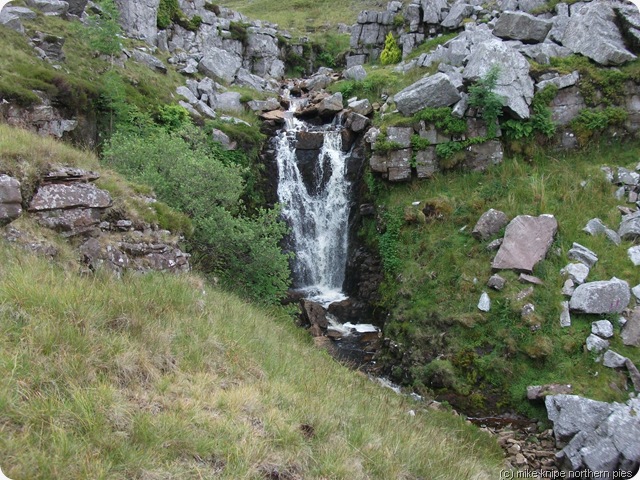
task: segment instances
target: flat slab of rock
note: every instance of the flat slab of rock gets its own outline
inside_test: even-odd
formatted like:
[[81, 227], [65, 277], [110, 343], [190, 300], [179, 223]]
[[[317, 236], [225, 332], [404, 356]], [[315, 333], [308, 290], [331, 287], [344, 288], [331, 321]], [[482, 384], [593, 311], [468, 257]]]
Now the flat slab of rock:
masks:
[[570, 301], [570, 310], [578, 312], [596, 314], [619, 313], [623, 311], [628, 305], [631, 298], [631, 294], [629, 286], [627, 282], [614, 277], [608, 281], [598, 281], [585, 283], [577, 287]]
[[426, 76], [417, 82], [409, 86], [398, 93], [394, 97], [398, 109], [404, 116], [409, 116], [427, 107], [433, 108], [450, 106], [456, 103], [461, 97], [456, 87], [446, 74], [440, 72], [430, 76]]
[[32, 199], [29, 206], [29, 210], [34, 211], [40, 211], [60, 209], [83, 208], [109, 208], [112, 204], [112, 200], [110, 196], [106, 191], [102, 190], [91, 184], [83, 184], [75, 183], [73, 184], [54, 184], [44, 185], [40, 187]]
[[509, 221], [505, 213], [501, 211], [493, 209], [489, 209], [487, 212], [483, 213], [474, 227], [472, 234], [476, 239], [485, 241], [496, 235]]
[[543, 215], [536, 217], [522, 215], [513, 219], [506, 228], [503, 242], [492, 264], [492, 268], [498, 270], [508, 269], [522, 272], [531, 273], [536, 264], [545, 257], [552, 243], [558, 227], [557, 221], [553, 215]]

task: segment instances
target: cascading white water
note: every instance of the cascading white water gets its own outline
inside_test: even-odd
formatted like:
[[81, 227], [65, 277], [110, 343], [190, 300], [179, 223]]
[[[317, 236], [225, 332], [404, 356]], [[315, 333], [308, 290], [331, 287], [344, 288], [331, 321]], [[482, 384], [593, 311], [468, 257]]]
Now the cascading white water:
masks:
[[[310, 126], [293, 116], [298, 104], [296, 99], [291, 99], [291, 109], [287, 112], [285, 129], [279, 133], [277, 141], [277, 160], [279, 173], [278, 196], [283, 208], [283, 213], [291, 226], [294, 251], [294, 277], [295, 287], [304, 291], [307, 297], [325, 305], [345, 298], [342, 289], [345, 276], [348, 242], [349, 197], [351, 185], [346, 178], [346, 167], [347, 155], [342, 152], [342, 138], [338, 127], [331, 125], [320, 128]], [[321, 132], [324, 137], [323, 145], [314, 166], [312, 183], [305, 183], [296, 154], [297, 133], [306, 131]]]

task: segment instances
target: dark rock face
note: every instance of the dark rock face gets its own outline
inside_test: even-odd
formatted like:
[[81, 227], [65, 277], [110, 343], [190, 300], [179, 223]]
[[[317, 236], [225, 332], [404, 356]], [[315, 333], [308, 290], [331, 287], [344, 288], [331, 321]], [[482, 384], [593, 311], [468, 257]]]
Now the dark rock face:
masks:
[[558, 225], [556, 219], [551, 215], [543, 215], [536, 217], [524, 215], [517, 217], [509, 223], [505, 232], [504, 240], [491, 266], [496, 270], [507, 269], [531, 273], [535, 265], [544, 258], [553, 241]]

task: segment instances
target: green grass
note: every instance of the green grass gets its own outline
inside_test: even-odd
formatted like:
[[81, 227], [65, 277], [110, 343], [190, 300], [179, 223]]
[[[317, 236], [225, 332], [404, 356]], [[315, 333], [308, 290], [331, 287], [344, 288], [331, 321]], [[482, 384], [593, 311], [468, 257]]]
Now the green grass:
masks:
[[[526, 385], [556, 382], [573, 384], [575, 393], [602, 400], [623, 400], [627, 394], [624, 390], [625, 375], [594, 363], [592, 356], [583, 351], [584, 340], [590, 332], [590, 324], [601, 317], [572, 315], [573, 327], [563, 330], [559, 325], [562, 279], [558, 271], [569, 262], [566, 255], [573, 242], [578, 242], [597, 252], [600, 259], [589, 275], [589, 281], [608, 279], [615, 275], [628, 281], [631, 287], [640, 282], [640, 274], [626, 256], [630, 241], [617, 248], [603, 237], [592, 237], [581, 230], [589, 219], [599, 217], [611, 228], [617, 229], [620, 217], [613, 194], [614, 188], [599, 170], [602, 164], [636, 166], [639, 145], [604, 144], [591, 150], [569, 155], [538, 154], [531, 163], [513, 157], [484, 173], [450, 172], [438, 175], [432, 180], [400, 185], [386, 185], [379, 181], [374, 185], [378, 193], [375, 203], [402, 220], [394, 261], [399, 265], [382, 287], [382, 306], [391, 309], [390, 320], [385, 327], [388, 336], [402, 344], [409, 353], [401, 359], [388, 352], [386, 359], [390, 372], [394, 366], [395, 377], [430, 393], [446, 395], [440, 384], [417, 367], [427, 365], [439, 355], [455, 366], [457, 401], [463, 405], [476, 393], [477, 405], [464, 405], [469, 409], [516, 407], [527, 414], [544, 416], [541, 410], [532, 409], [525, 399]], [[491, 274], [492, 253], [486, 251], [486, 242], [480, 242], [471, 237], [471, 230], [481, 214], [489, 208], [501, 209], [511, 218], [521, 214], [553, 213], [559, 222], [559, 231], [547, 259], [538, 265], [533, 273], [545, 281], [545, 287], [536, 287], [532, 297], [519, 302], [514, 296], [525, 287], [511, 272], [500, 273], [509, 281], [502, 292], [490, 291], [485, 285]], [[487, 291], [493, 302], [492, 312], [483, 315], [476, 307], [481, 291]], [[410, 204], [421, 200], [420, 210], [427, 202], [439, 214], [425, 221]], [[616, 338], [611, 347], [639, 363], [640, 353], [622, 346]], [[520, 319], [520, 309], [528, 300], [535, 304], [535, 316], [529, 321]], [[379, 240], [371, 221], [361, 233], [375, 244]], [[541, 326], [536, 332], [530, 328], [537, 324]], [[579, 185], [582, 180], [588, 182], [584, 188]]]
[[354, 24], [360, 11], [365, 10], [385, 10], [386, 3], [373, 0], [351, 0], [344, 2], [336, 2], [332, 0], [321, 0], [317, 1], [303, 0], [284, 0], [276, 3], [270, 0], [254, 0], [250, 2], [242, 0], [227, 0], [220, 2], [214, 2], [221, 6], [230, 8], [241, 12], [251, 18], [265, 20], [279, 24], [280, 27], [301, 32], [318, 32], [325, 31], [340, 23], [350, 25]]
[[327, 353], [313, 346], [306, 333], [293, 325], [288, 317], [250, 307], [236, 297], [207, 286], [196, 276], [126, 275], [120, 280], [105, 273], [87, 276], [15, 250], [0, 242], [0, 465], [10, 478], [132, 479], [271, 478], [313, 478], [497, 479], [502, 455], [493, 438], [447, 413], [431, 411], [372, 382], [332, 360]]

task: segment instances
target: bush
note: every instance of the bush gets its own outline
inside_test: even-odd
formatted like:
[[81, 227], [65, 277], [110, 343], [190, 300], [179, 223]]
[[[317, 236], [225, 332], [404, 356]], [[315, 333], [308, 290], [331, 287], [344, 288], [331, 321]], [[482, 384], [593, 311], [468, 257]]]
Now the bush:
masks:
[[380, 56], [380, 60], [383, 65], [389, 65], [399, 63], [402, 57], [402, 53], [392, 33], [390, 31], [386, 37], [385, 42], [385, 46]]
[[96, 3], [98, 3], [102, 11], [99, 15], [90, 15], [84, 32], [87, 38], [90, 47], [102, 54], [112, 56], [117, 54], [122, 50], [122, 45], [120, 40], [122, 32], [119, 22], [119, 11], [113, 0], [102, 0]]
[[414, 114], [414, 120], [417, 122], [424, 121], [427, 123], [433, 123], [437, 129], [446, 135], [451, 135], [456, 136], [463, 135], [467, 130], [467, 124], [465, 120], [454, 116], [451, 109], [447, 107], [443, 107], [441, 108], [426, 108]]
[[178, 0], [160, 0], [157, 15], [157, 27], [160, 29], [165, 29], [171, 25], [175, 21], [179, 20], [181, 12], [178, 2]]
[[475, 84], [469, 87], [469, 105], [476, 108], [480, 109], [482, 113], [482, 117], [485, 121], [487, 125], [487, 135], [490, 139], [496, 137], [497, 133], [496, 123], [499, 115], [501, 114], [503, 105], [503, 99], [493, 91], [495, 88], [499, 74], [499, 68], [494, 65], [484, 78], [479, 79]]
[[[238, 164], [237, 153], [224, 151], [212, 141], [207, 141], [199, 131], [189, 127], [175, 132], [157, 128], [142, 132], [125, 131], [114, 134], [105, 150], [104, 160], [132, 180], [152, 186], [160, 200], [190, 216], [194, 229], [193, 233], [188, 239], [188, 245], [194, 260], [205, 272], [217, 276], [227, 285], [244, 292], [252, 299], [266, 303], [275, 303], [285, 294], [289, 284], [288, 256], [282, 253], [279, 244], [286, 231], [286, 226], [278, 220], [278, 210], [259, 210], [253, 217], [247, 214], [241, 199], [245, 186], [243, 178], [246, 169]], [[167, 108], [169, 118], [174, 120], [176, 110]]]

